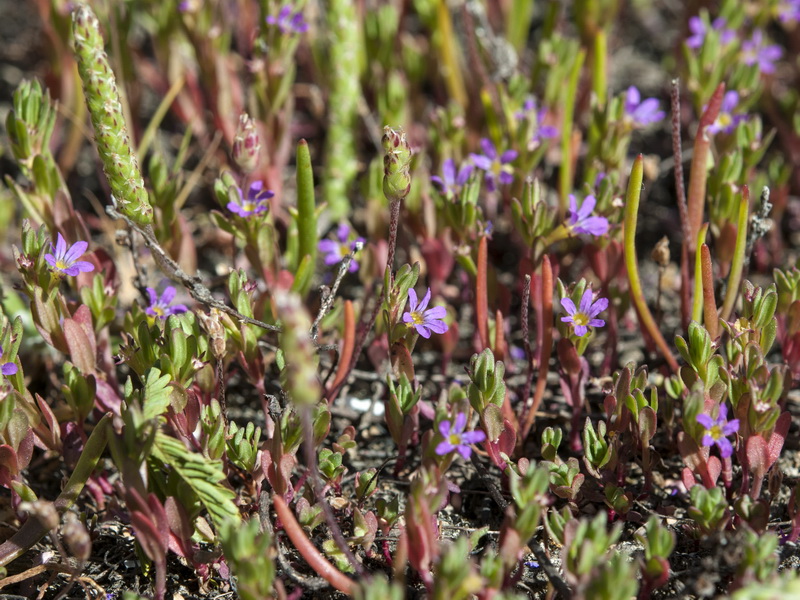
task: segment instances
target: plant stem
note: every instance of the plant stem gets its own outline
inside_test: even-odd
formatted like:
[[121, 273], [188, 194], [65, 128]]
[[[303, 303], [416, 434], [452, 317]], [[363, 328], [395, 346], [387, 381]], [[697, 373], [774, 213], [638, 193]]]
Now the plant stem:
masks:
[[712, 341], [716, 339], [719, 333], [719, 318], [715, 301], [713, 283], [713, 268], [709, 249], [707, 245], [703, 243], [699, 254], [701, 258], [702, 284], [702, 291], [704, 306], [704, 325], [709, 334]]
[[291, 510], [280, 495], [275, 494], [272, 498], [277, 515], [283, 525], [285, 531], [295, 547], [313, 570], [331, 584], [336, 589], [348, 595], [352, 595], [354, 582], [337, 569], [317, 550], [303, 531]]
[[710, 140], [706, 133], [706, 128], [716, 120], [720, 109], [725, 89], [724, 83], [720, 83], [711, 98], [707, 108], [700, 119], [698, 130], [695, 139], [691, 168], [689, 186], [688, 205], [689, 241], [693, 253], [697, 250], [695, 244], [702, 222], [704, 209], [708, 168], [708, 155], [710, 147]]
[[604, 29], [599, 28], [596, 33], [594, 38], [592, 80], [594, 93], [599, 107], [604, 107], [606, 103], [607, 91], [607, 36]]
[[567, 85], [566, 95], [564, 99], [563, 118], [561, 133], [561, 166], [559, 174], [559, 190], [560, 196], [559, 214], [562, 218], [566, 213], [568, 206], [568, 196], [572, 189], [573, 180], [572, 139], [574, 114], [577, 91], [581, 71], [585, 57], [585, 50], [580, 50], [574, 61]]
[[679, 366], [664, 338], [655, 322], [644, 297], [638, 270], [638, 262], [636, 253], [635, 240], [636, 229], [643, 177], [643, 158], [641, 154], [634, 160], [628, 185], [624, 218], [624, 255], [630, 289], [630, 295], [638, 311], [641, 322], [663, 354], [672, 371], [677, 374]]
[[720, 315], [721, 319], [727, 320], [730, 316], [736, 301], [742, 277], [747, 239], [747, 230], [749, 207], [749, 188], [745, 185], [742, 189], [742, 193], [740, 197], [736, 240], [733, 258], [729, 275], [727, 289]]
[[477, 328], [479, 335], [481, 348], [489, 348], [488, 319], [487, 258], [487, 236], [482, 236], [479, 242], [477, 258], [476, 299], [476, 310]]
[[[704, 296], [704, 280], [701, 276], [701, 272], [702, 266], [700, 253], [696, 253], [695, 262], [693, 300], [693, 304], [691, 316], [691, 320], [700, 323], [703, 316]], [[700, 230], [696, 244], [696, 247], [702, 247], [705, 243], [708, 227], [707, 222]]]
[[541, 342], [537, 350], [538, 358], [538, 376], [532, 404], [524, 422], [519, 439], [524, 440], [532, 428], [536, 413], [542, 401], [546, 385], [549, 368], [549, 359], [552, 351], [553, 329], [553, 275], [549, 256], [545, 255], [542, 261], [542, 268], [540, 298], [541, 315], [537, 323], [537, 328]]

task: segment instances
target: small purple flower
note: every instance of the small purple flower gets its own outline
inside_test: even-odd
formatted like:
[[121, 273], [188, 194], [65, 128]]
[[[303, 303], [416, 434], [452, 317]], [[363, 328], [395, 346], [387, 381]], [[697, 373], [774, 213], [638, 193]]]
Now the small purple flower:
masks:
[[778, 20], [783, 23], [791, 23], [800, 21], [800, 0], [781, 0], [777, 6], [777, 10]]
[[[704, 43], [708, 30], [705, 21], [701, 18], [696, 16], [689, 19], [689, 29], [692, 34], [686, 41], [686, 45], [690, 48], [695, 49], [701, 48]], [[720, 34], [720, 41], [722, 45], [729, 44], [735, 37], [737, 33], [733, 30], [725, 27], [727, 21], [723, 18], [719, 17], [712, 22], [711, 27]]]
[[180, 314], [188, 311], [188, 307], [183, 304], [170, 305], [176, 294], [176, 289], [172, 286], [167, 286], [159, 297], [155, 289], [150, 287], [146, 288], [149, 298], [150, 305], [145, 310], [146, 314], [162, 319], [166, 319], [170, 315]]
[[418, 298], [416, 293], [413, 289], [409, 289], [408, 293], [409, 311], [403, 314], [403, 322], [412, 326], [416, 329], [417, 333], [426, 339], [431, 337], [431, 333], [443, 334], [448, 330], [448, 326], [443, 320], [446, 316], [446, 309], [440, 305], [426, 310], [431, 297], [431, 291], [429, 287], [421, 302], [418, 302]]
[[596, 319], [597, 315], [607, 309], [609, 302], [607, 298], [599, 298], [592, 303], [593, 295], [591, 289], [586, 289], [577, 308], [572, 300], [567, 297], [561, 299], [561, 305], [567, 311], [568, 316], [561, 318], [561, 322], [572, 323], [575, 334], [579, 337], [584, 336], [587, 332], [589, 327], [601, 327], [605, 325], [605, 321], [601, 319]]
[[267, 23], [278, 27], [283, 34], [296, 34], [305, 33], [308, 29], [308, 25], [303, 19], [302, 12], [298, 11], [292, 14], [291, 5], [287, 4], [282, 7], [277, 16], [270, 15], [266, 19]]
[[446, 159], [442, 166], [442, 177], [435, 175], [431, 177], [431, 181], [435, 184], [441, 193], [449, 199], [458, 194], [462, 186], [466, 184], [473, 170], [474, 166], [469, 164], [462, 165], [460, 169], [456, 171], [455, 162], [451, 159]]
[[480, 143], [483, 151], [482, 155], [472, 153], [470, 157], [474, 164], [480, 169], [486, 172], [486, 178], [487, 188], [490, 192], [496, 190], [498, 184], [509, 184], [513, 182], [513, 168], [509, 163], [513, 162], [517, 157], [518, 153], [514, 150], [508, 150], [499, 155], [493, 143], [488, 138], [482, 138]]
[[774, 62], [778, 60], [782, 57], [782, 50], [780, 46], [776, 45], [766, 45], [764, 41], [762, 31], [757, 29], [753, 33], [751, 39], [746, 41], [742, 45], [742, 52], [744, 63], [749, 66], [757, 64], [761, 73], [770, 74], [775, 72]]
[[250, 185], [246, 198], [240, 188], [236, 187], [239, 198], [239, 202], [230, 201], [227, 206], [230, 211], [243, 218], [247, 218], [253, 215], [262, 213], [267, 211], [269, 207], [266, 201], [274, 196], [274, 192], [270, 190], [263, 190], [263, 181], [255, 181]]
[[538, 562], [534, 560], [529, 560], [531, 561], [527, 561], [523, 564], [528, 567], [532, 569], [536, 569], [540, 566]]
[[[17, 365], [12, 362], [8, 362], [0, 364], [0, 372], [4, 376], [8, 376], [17, 373], [18, 369]], [[3, 354], [3, 349], [0, 345], [0, 358]]]
[[732, 133], [736, 128], [739, 123], [747, 118], [744, 114], [733, 115], [733, 111], [738, 104], [739, 96], [736, 91], [731, 90], [725, 93], [718, 116], [712, 124], [707, 127], [707, 134], [713, 135], [720, 132], [728, 134]]
[[660, 110], [659, 101], [655, 98], [649, 98], [642, 101], [639, 90], [634, 86], [630, 86], [627, 91], [624, 107], [625, 114], [633, 124], [643, 127], [662, 120], [665, 116], [665, 112]]
[[435, 453], [440, 456], [448, 454], [454, 451], [458, 451], [464, 459], [469, 459], [472, 451], [469, 444], [479, 443], [485, 440], [486, 436], [484, 432], [479, 430], [468, 432], [465, 431], [467, 420], [466, 414], [462, 412], [457, 415], [454, 423], [451, 428], [451, 422], [447, 420], [442, 421], [439, 426], [439, 431], [445, 439], [436, 446]]
[[[338, 241], [327, 239], [321, 240], [318, 244], [318, 250], [324, 254], [323, 260], [326, 265], [335, 265], [342, 261], [346, 255], [355, 248], [356, 243], [360, 242], [364, 244], [364, 238], [358, 236], [354, 241], [349, 241], [350, 235], [350, 227], [346, 224], [342, 223], [337, 228], [336, 234]], [[354, 258], [350, 263], [348, 271], [353, 272], [357, 271], [360, 267]]]
[[541, 144], [543, 140], [553, 138], [558, 135], [558, 129], [551, 125], [543, 125], [546, 115], [546, 109], [544, 108], [537, 110], [537, 104], [535, 99], [531, 97], [526, 100], [523, 104], [522, 109], [515, 114], [516, 119], [521, 121], [527, 118], [532, 127], [533, 133], [531, 140], [529, 144], [530, 149], [534, 149]]
[[76, 276], [81, 272], [90, 272], [94, 270], [94, 265], [90, 262], [78, 260], [86, 251], [88, 247], [88, 243], [84, 241], [78, 241], [68, 248], [63, 236], [59, 232], [57, 235], [57, 241], [54, 247], [51, 246], [51, 253], [45, 254], [45, 260], [52, 270], [56, 271], [59, 275]]
[[570, 214], [568, 227], [573, 232], [579, 234], [588, 234], [596, 236], [601, 236], [608, 232], [609, 228], [609, 222], [605, 217], [599, 216], [590, 216], [596, 205], [596, 198], [592, 195], [587, 195], [579, 209], [574, 195], [569, 195], [570, 207]]
[[727, 408], [726, 404], [722, 403], [719, 408], [719, 413], [717, 419], [712, 419], [710, 415], [704, 414], [697, 415], [696, 419], [698, 423], [704, 427], [706, 431], [701, 443], [704, 447], [709, 447], [715, 444], [719, 447], [721, 458], [727, 458], [731, 456], [733, 449], [731, 444], [727, 437], [735, 433], [739, 430], [739, 419], [727, 421]]

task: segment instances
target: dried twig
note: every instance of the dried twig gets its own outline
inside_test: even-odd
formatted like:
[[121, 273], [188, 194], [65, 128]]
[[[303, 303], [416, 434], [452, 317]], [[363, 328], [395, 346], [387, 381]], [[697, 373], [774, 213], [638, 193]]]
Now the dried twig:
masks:
[[191, 276], [184, 272], [178, 264], [166, 252], [161, 246], [155, 236], [150, 226], [142, 227], [116, 210], [116, 203], [112, 195], [113, 206], [106, 206], [106, 212], [112, 219], [123, 220], [129, 228], [140, 234], [162, 272], [173, 281], [184, 286], [191, 296], [200, 303], [217, 309], [228, 314], [242, 322], [257, 326], [270, 331], [280, 332], [281, 328], [246, 316], [224, 303], [214, 298], [209, 289], [203, 285], [198, 276]]

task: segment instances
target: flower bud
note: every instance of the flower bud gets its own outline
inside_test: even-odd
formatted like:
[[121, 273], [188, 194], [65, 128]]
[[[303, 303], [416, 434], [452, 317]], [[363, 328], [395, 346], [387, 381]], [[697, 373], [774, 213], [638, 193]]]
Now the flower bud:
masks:
[[401, 129], [395, 130], [390, 127], [385, 126], [382, 142], [385, 153], [384, 160], [384, 171], [383, 190], [386, 197], [389, 201], [401, 200], [407, 196], [411, 187], [410, 168], [412, 153], [407, 141], [405, 132]]
[[65, 523], [61, 531], [65, 543], [70, 553], [81, 562], [85, 562], [91, 556], [92, 543], [90, 535], [85, 526], [73, 512], [67, 512], [65, 516]]
[[20, 510], [28, 514], [31, 518], [35, 518], [43, 527], [49, 531], [58, 527], [60, 520], [58, 513], [53, 503], [45, 500], [37, 500], [33, 502], [24, 502], [20, 504]]
[[239, 122], [233, 142], [232, 154], [234, 160], [244, 174], [248, 174], [255, 170], [259, 162], [261, 146], [257, 129], [254, 120], [246, 113], [242, 113], [239, 118]]

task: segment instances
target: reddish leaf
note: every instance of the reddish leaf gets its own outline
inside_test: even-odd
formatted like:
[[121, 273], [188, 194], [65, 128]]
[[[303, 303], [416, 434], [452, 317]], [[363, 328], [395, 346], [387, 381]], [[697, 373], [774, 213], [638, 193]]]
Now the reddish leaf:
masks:
[[769, 440], [766, 455], [767, 462], [766, 467], [768, 469], [777, 461], [785, 441], [791, 422], [791, 415], [788, 411], [782, 413], [777, 420], [772, 434]]

